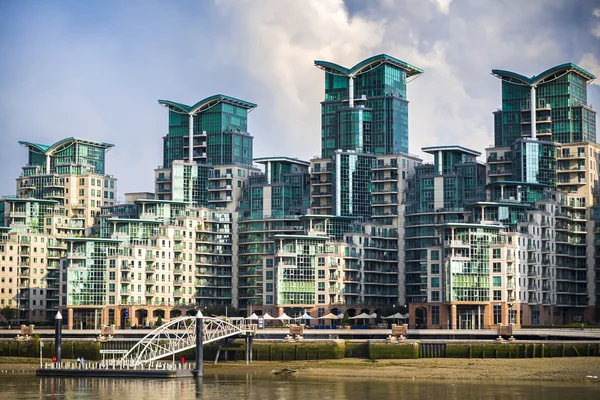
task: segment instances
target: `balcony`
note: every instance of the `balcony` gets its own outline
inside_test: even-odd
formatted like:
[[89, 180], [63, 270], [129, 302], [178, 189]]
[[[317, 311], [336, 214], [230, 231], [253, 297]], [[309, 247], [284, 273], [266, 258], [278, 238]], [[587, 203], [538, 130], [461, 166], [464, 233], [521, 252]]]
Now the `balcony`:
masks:
[[87, 258], [86, 253], [82, 252], [69, 252], [67, 256], [70, 259], [85, 259]]

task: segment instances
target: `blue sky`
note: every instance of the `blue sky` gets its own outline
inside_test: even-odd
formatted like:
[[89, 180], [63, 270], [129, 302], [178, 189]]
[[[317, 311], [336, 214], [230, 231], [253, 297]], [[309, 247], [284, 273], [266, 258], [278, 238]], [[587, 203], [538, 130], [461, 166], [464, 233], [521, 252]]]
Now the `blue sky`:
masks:
[[[590, 0], [555, 1], [395, 0], [327, 0], [102, 1], [0, 0], [0, 131], [3, 140], [0, 146], [0, 195], [15, 193], [15, 180], [27, 159], [27, 152], [17, 144], [18, 139], [50, 144], [69, 135], [116, 144], [107, 156], [107, 172], [119, 178], [119, 198], [127, 191], [153, 191], [153, 171], [162, 161], [162, 140], [167, 128], [167, 111], [156, 103], [159, 98], [190, 104], [218, 92], [259, 104], [249, 117], [249, 130], [254, 135], [255, 157], [280, 155], [309, 159], [320, 152], [320, 103], [323, 97], [323, 72], [313, 66], [314, 59], [324, 59], [350, 66], [373, 54], [386, 53], [424, 69], [425, 73], [408, 86], [410, 151], [421, 155], [420, 147], [439, 144], [461, 144], [481, 151], [492, 142], [492, 112], [500, 106], [500, 82], [489, 74], [492, 68], [508, 69], [530, 76], [560, 63], [575, 62], [600, 77], [600, 3]], [[589, 103], [600, 108], [599, 78], [589, 88]]]

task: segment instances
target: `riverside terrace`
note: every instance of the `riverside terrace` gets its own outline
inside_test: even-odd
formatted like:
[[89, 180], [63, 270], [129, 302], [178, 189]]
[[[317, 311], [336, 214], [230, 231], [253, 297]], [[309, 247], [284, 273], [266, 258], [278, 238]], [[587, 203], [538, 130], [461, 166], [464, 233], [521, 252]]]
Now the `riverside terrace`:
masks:
[[[493, 340], [500, 336], [512, 336], [517, 340], [600, 340], [600, 327], [596, 328], [563, 328], [541, 329], [515, 329], [511, 330], [487, 329], [407, 329], [405, 335], [408, 339], [433, 340]], [[385, 339], [393, 333], [391, 329], [305, 329], [302, 335], [307, 339]], [[151, 329], [124, 329], [115, 331], [112, 337], [112, 341], [136, 341], [142, 338], [152, 331]], [[265, 339], [275, 340], [279, 339], [283, 340], [290, 332], [290, 328], [273, 328], [257, 329], [255, 338], [258, 340]], [[71, 340], [83, 340], [96, 339], [102, 334], [101, 330], [74, 330], [63, 330], [63, 338]], [[12, 329], [0, 329], [0, 340], [14, 340], [21, 331]], [[54, 329], [35, 329], [34, 333], [42, 339], [54, 339]]]

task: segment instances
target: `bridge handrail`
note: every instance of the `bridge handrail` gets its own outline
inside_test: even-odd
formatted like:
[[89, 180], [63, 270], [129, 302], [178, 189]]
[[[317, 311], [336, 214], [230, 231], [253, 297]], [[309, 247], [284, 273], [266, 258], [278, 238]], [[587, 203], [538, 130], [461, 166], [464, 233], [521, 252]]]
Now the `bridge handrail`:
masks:
[[[131, 348], [122, 358], [123, 362], [137, 365], [155, 360], [187, 350], [195, 347], [195, 328], [196, 320], [195, 316], [183, 316], [172, 320], [165, 324], [155, 329], [146, 335]], [[203, 342], [204, 344], [219, 340], [228, 337], [247, 333], [251, 328], [243, 324], [236, 325], [224, 318], [208, 317], [204, 317], [203, 321], [204, 327], [203, 331], [204, 335]], [[161, 343], [164, 339], [168, 340], [168, 347]]]

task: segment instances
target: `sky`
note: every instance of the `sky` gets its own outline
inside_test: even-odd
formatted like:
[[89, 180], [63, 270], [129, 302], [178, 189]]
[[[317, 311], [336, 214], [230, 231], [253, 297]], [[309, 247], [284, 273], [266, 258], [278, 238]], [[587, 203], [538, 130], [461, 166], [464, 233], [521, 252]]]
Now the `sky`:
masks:
[[[15, 182], [27, 160], [27, 150], [18, 145], [19, 140], [50, 144], [69, 136], [111, 143], [116, 146], [107, 153], [107, 173], [118, 178], [119, 200], [125, 192], [153, 191], [154, 170], [162, 163], [162, 138], [167, 132], [167, 110], [157, 103], [158, 98], [191, 104], [218, 92], [255, 103], [259, 106], [249, 114], [248, 130], [254, 137], [254, 157], [285, 156], [308, 160], [320, 154], [320, 102], [324, 97], [324, 72], [314, 67], [314, 60], [326, 60], [350, 67], [369, 56], [385, 53], [423, 69], [424, 73], [408, 84], [410, 152], [424, 157], [420, 149], [425, 146], [459, 144], [482, 152], [493, 143], [493, 111], [501, 106], [501, 82], [490, 74], [492, 69], [507, 69], [530, 77], [558, 64], [572, 62], [600, 76], [600, 0], [498, 0], [492, 1], [470, 0], [162, 0], [92, 0], [84, 1], [0, 0], [0, 196], [15, 194]], [[600, 105], [600, 78], [588, 87], [588, 105]]]

